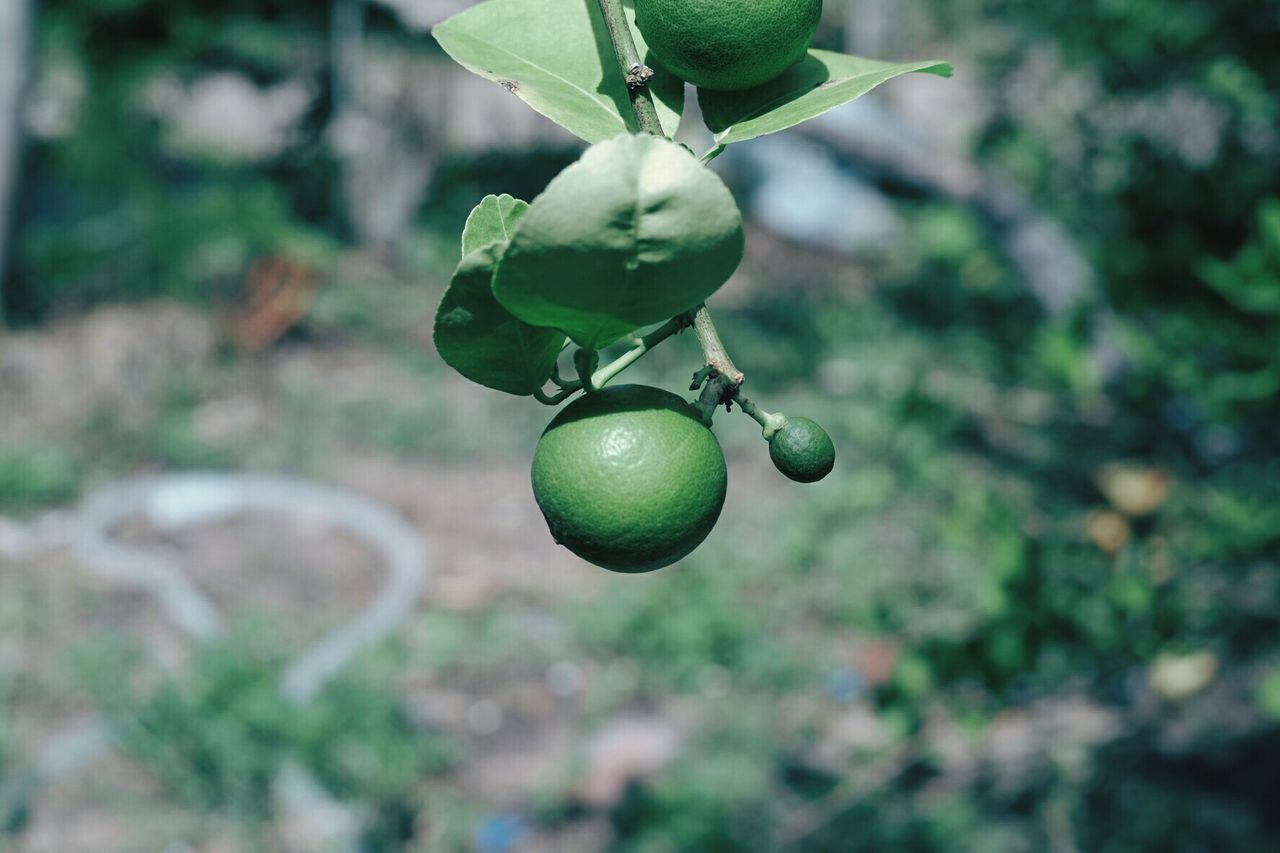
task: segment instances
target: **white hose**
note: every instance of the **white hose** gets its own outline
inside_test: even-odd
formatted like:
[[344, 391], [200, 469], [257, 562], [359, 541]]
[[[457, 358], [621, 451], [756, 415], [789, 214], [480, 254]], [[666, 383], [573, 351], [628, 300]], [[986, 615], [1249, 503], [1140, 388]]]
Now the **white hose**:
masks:
[[[112, 538], [119, 524], [139, 515], [161, 530], [176, 531], [245, 514], [299, 515], [325, 522], [371, 544], [379, 553], [387, 573], [386, 582], [371, 603], [298, 654], [285, 668], [280, 679], [281, 694], [296, 706], [310, 701], [361, 652], [387, 637], [411, 612], [429, 575], [429, 560], [419, 532], [386, 507], [356, 494], [291, 477], [238, 473], [188, 473], [138, 478], [112, 484], [86, 497], [70, 528], [69, 544], [83, 567], [99, 576], [146, 590], [177, 627], [197, 641], [209, 641], [222, 633], [225, 621], [212, 600], [182, 574], [180, 555], [171, 551], [125, 545]], [[50, 738], [39, 751], [16, 793], [26, 799], [34, 787], [92, 762], [112, 747], [112, 735], [105, 723], [99, 720], [76, 726]], [[44, 537], [36, 551], [62, 544], [53, 537]]]

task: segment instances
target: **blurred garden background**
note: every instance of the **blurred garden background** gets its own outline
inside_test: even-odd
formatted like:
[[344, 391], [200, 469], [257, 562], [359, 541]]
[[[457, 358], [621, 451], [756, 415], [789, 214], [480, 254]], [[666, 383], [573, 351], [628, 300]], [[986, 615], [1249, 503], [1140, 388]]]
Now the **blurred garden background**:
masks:
[[[824, 423], [840, 452], [834, 475], [810, 488], [773, 471], [755, 422], [721, 412], [715, 426], [730, 462], [730, 492], [720, 526], [690, 559], [648, 577], [611, 576], [554, 546], [532, 499], [527, 466], [550, 408], [471, 385], [440, 362], [429, 335], [468, 211], [487, 192], [531, 199], [582, 147], [503, 89], [453, 66], [428, 33], [467, 0], [44, 0], [0, 0], [0, 849], [20, 851], [953, 851], [1262, 851], [1280, 847], [1280, 7], [1275, 0], [828, 0], [816, 46], [887, 60], [949, 59], [954, 78], [907, 75], [803, 128], [733, 146], [714, 162], [748, 218], [748, 258], [711, 307], [757, 403]], [[359, 497], [426, 551], [425, 582], [380, 638], [301, 703], [278, 686], [291, 661], [377, 600], [386, 578], [377, 535], [285, 497], [279, 510], [210, 511], [238, 472], [279, 475]], [[120, 508], [119, 485], [189, 471], [219, 471], [225, 479], [186, 480], [106, 531], [127, 553], [93, 564], [92, 505]], [[701, 359], [691, 335], [680, 335], [631, 370], [639, 380], [682, 392]], [[180, 566], [188, 587], [127, 581], [129, 553]], [[710, 142], [693, 105], [680, 136], [700, 151]]]

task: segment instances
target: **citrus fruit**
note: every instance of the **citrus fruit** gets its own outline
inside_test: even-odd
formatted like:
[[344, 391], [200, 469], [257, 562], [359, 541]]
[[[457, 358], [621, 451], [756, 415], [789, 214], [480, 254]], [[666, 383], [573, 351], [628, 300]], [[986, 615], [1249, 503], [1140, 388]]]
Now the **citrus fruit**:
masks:
[[823, 0], [635, 0], [636, 24], [654, 55], [673, 73], [698, 87], [712, 90], [733, 91], [751, 88], [773, 79], [804, 57], [819, 23]]
[[702, 542], [717, 521], [726, 496], [727, 472], [721, 446], [690, 404], [675, 394], [651, 386], [623, 385], [584, 395], [558, 414], [543, 433], [533, 458], [532, 477], [534, 496], [556, 541], [587, 561], [613, 571], [635, 573], [660, 569], [686, 556]]
[[791, 418], [784, 427], [774, 434], [770, 441], [770, 457], [779, 471], [792, 480], [804, 483], [816, 482], [827, 476], [833, 468], [835, 459], [834, 444], [824, 429], [812, 420], [805, 418]]

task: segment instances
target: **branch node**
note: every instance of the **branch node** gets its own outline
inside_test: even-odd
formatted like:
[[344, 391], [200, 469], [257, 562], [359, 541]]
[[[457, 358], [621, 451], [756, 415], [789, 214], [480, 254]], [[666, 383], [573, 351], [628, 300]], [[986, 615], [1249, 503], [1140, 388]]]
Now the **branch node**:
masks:
[[633, 36], [623, 10], [622, 0], [597, 0], [618, 61], [618, 67], [625, 80], [637, 126], [640, 131], [658, 136], [665, 136], [655, 105], [652, 93], [646, 85], [654, 72], [644, 65], [637, 50]]
[[707, 380], [713, 378], [716, 374], [715, 369], [708, 365], [701, 368], [693, 374], [691, 383], [689, 390], [694, 391], [699, 390]]
[[635, 63], [627, 70], [626, 77], [626, 83], [629, 90], [635, 92], [644, 88], [653, 77], [655, 73], [653, 69], [641, 63]]

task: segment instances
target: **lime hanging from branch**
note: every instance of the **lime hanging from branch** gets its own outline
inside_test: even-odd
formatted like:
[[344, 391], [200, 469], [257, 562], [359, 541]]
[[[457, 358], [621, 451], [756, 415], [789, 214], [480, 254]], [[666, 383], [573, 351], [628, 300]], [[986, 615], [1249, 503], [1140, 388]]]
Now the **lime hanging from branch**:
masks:
[[753, 88], [777, 77], [805, 56], [822, 13], [822, 0], [635, 0], [636, 24], [654, 55], [677, 76], [701, 88], [719, 91], [735, 91]]
[[770, 456], [776, 468], [787, 477], [797, 482], [808, 483], [816, 482], [826, 477], [834, 467], [835, 447], [830, 437], [822, 427], [808, 418], [788, 418], [786, 424], [769, 438]]
[[649, 572], [670, 565], [693, 551], [715, 526], [727, 493], [727, 472], [723, 454], [715, 436], [703, 425], [695, 409], [682, 398], [658, 388], [626, 384], [586, 395], [565, 408], [548, 426], [538, 444], [531, 469], [534, 495], [555, 540], [583, 559], [613, 571], [629, 573]]

